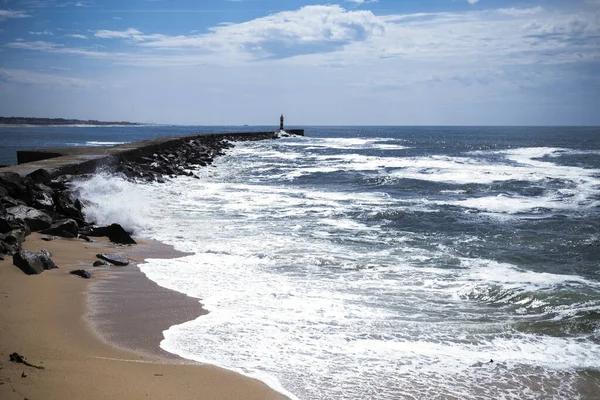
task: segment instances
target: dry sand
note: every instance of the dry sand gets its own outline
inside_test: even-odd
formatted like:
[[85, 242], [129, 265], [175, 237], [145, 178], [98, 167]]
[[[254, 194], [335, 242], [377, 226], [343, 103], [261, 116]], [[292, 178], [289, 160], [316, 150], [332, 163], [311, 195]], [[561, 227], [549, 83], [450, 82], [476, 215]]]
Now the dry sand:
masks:
[[[158, 346], [163, 330], [173, 323], [181, 322], [200, 314], [202, 310], [196, 300], [158, 287], [146, 278], [136, 267], [128, 266], [115, 274], [116, 267], [97, 269], [90, 266], [98, 252], [127, 252], [130, 257], [154, 256], [149, 251], [157, 252], [155, 245], [137, 245], [127, 250], [102, 241], [87, 243], [80, 240], [59, 239], [51, 242], [40, 241], [39, 235], [31, 234], [23, 246], [30, 250], [48, 249], [53, 255], [53, 259], [60, 268], [32, 276], [27, 276], [12, 264], [12, 256], [0, 262], [0, 399], [38, 400], [49, 399], [286, 399], [261, 382], [213, 366], [190, 363], [161, 351]], [[9, 353], [19, 352], [29, 363], [45, 367], [38, 369], [9, 361]], [[69, 274], [69, 270], [83, 267], [95, 274], [92, 280], [86, 280]], [[91, 306], [88, 310], [88, 292], [93, 293]], [[112, 344], [101, 338], [101, 334], [110, 339]]]

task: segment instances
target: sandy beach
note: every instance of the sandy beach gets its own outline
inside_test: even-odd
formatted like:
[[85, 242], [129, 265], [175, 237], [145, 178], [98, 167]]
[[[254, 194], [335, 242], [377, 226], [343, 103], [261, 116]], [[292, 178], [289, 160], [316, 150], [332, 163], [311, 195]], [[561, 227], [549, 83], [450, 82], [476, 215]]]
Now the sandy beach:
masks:
[[[40, 275], [28, 276], [12, 265], [12, 257], [6, 257], [0, 264], [0, 399], [261, 399], [286, 399], [261, 382], [217, 367], [192, 363], [162, 351], [159, 347], [162, 331], [171, 325], [194, 318], [204, 312], [197, 300], [159, 287], [149, 280], [134, 266], [92, 268], [96, 252], [117, 252], [136, 260], [170, 253], [168, 248], [156, 243], [148, 243], [130, 247], [119, 247], [101, 240], [90, 243], [75, 239], [59, 239], [49, 242], [42, 241], [39, 235], [31, 234], [23, 247], [35, 251], [43, 248], [50, 251], [59, 269], [46, 271]], [[95, 274], [89, 281], [69, 274], [70, 269], [84, 268]], [[9, 355], [16, 352], [41, 369], [9, 361]]]

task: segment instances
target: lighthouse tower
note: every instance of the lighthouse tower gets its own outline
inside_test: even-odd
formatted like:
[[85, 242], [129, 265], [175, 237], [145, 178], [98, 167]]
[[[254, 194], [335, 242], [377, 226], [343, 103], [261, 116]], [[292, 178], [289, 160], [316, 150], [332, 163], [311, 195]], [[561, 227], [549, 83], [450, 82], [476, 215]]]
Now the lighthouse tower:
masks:
[[284, 118], [283, 114], [281, 114], [280, 121], [280, 131], [283, 131], [284, 129]]

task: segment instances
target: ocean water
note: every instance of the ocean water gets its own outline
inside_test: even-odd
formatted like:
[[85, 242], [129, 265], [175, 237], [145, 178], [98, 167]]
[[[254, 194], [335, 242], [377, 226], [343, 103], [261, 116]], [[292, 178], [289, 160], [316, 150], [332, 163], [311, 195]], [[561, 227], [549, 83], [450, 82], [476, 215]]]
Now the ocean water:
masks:
[[186, 358], [211, 363], [256, 377], [297, 399], [600, 399], [600, 128], [432, 127], [308, 127], [303, 137], [239, 144], [211, 166], [196, 171], [200, 179], [180, 177], [163, 184], [135, 184], [103, 172], [75, 185], [87, 202], [85, 213], [100, 223], [120, 222], [140, 236], [159, 239], [193, 255], [171, 260], [149, 260], [140, 267], [149, 278], [164, 286], [198, 298], [210, 314], [165, 330], [161, 348]]
[[157, 125], [135, 126], [104, 126], [72, 125], [70, 126], [0, 126], [0, 166], [17, 164], [17, 151], [22, 150], [44, 148], [57, 148], [73, 146], [110, 146], [125, 143], [150, 139], [158, 137], [188, 135], [211, 132], [262, 131], [272, 131], [273, 127], [254, 126], [250, 127], [232, 126], [177, 126]]

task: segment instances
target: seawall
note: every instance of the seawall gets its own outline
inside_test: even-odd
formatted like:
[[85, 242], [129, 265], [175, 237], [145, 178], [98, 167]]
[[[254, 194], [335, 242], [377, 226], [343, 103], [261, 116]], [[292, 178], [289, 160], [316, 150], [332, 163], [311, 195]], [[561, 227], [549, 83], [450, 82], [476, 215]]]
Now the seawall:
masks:
[[[235, 133], [220, 133], [157, 138], [143, 141], [129, 143], [108, 147], [70, 147], [54, 149], [37, 149], [17, 151], [18, 165], [0, 168], [0, 172], [14, 172], [23, 177], [38, 169], [45, 169], [53, 177], [65, 174], [81, 174], [93, 172], [99, 168], [110, 166], [119, 162], [149, 155], [159, 150], [175, 146], [186, 141], [194, 139], [207, 141], [207, 143], [216, 139], [247, 140], [253, 140], [272, 139], [276, 137], [276, 132], [237, 132]], [[288, 132], [297, 135], [304, 135], [304, 130], [288, 130]]]

